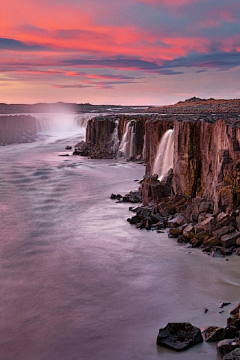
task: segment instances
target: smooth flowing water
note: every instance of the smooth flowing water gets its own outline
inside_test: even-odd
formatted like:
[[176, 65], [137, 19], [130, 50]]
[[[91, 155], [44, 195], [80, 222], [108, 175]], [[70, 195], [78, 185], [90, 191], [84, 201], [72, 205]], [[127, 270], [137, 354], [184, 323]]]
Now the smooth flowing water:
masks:
[[173, 168], [174, 145], [174, 130], [170, 129], [170, 130], [166, 131], [161, 140], [160, 141], [157, 152], [154, 162], [152, 171], [152, 175], [157, 174], [160, 180], [164, 180], [163, 179], [167, 174], [170, 169]]
[[[229, 263], [222, 259], [213, 259], [196, 250], [182, 247], [164, 234], [137, 230], [125, 221], [129, 213], [127, 204], [117, 204], [109, 199], [111, 193], [123, 193], [138, 186], [134, 180], [142, 178], [144, 167], [138, 164], [109, 160], [92, 160], [80, 157], [60, 157], [66, 145], [73, 145], [83, 138], [84, 130], [79, 128], [67, 133], [42, 135], [37, 142], [31, 144], [11, 145], [0, 148], [0, 302], [0, 360], [156, 360], [217, 359], [215, 344], [201, 344], [183, 353], [178, 354], [155, 345], [158, 329], [171, 321], [189, 321], [200, 327], [211, 325], [225, 325], [229, 307], [221, 315], [216, 303], [220, 301], [230, 301], [234, 304], [238, 302], [240, 293], [239, 257], [231, 257]], [[206, 306], [210, 312], [204, 314]]]
[[125, 124], [125, 127], [124, 132], [119, 148], [119, 157], [131, 158], [134, 156], [135, 138], [135, 123], [134, 121], [130, 121]]

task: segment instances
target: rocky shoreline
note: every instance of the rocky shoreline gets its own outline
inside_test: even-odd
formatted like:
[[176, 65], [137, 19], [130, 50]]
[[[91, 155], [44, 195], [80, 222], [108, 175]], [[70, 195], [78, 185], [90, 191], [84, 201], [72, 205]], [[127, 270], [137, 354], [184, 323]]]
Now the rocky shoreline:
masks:
[[[150, 231], [165, 232], [167, 228], [169, 238], [177, 239], [178, 243], [193, 248], [201, 248], [204, 253], [213, 257], [225, 257], [231, 255], [240, 255], [240, 121], [238, 115], [210, 115], [204, 116], [184, 115], [154, 115], [142, 115], [104, 116], [93, 118], [88, 122], [86, 140], [76, 145], [73, 154], [100, 159], [113, 159], [119, 156], [118, 150], [127, 138], [133, 141], [130, 145], [131, 151], [125, 157], [127, 161], [142, 161], [146, 167], [146, 171], [138, 189], [123, 195], [119, 194], [113, 194], [109, 197], [117, 203], [126, 203], [130, 205], [129, 210], [134, 214], [126, 220], [138, 229], [144, 229]], [[240, 322], [239, 305], [230, 312], [232, 316], [228, 318], [226, 327], [210, 326], [204, 329], [203, 333], [197, 328], [188, 323], [170, 323], [164, 328], [159, 330], [157, 344], [177, 351], [181, 351], [202, 342], [205, 337], [205, 342], [217, 342], [216, 348], [223, 360], [240, 359]], [[161, 139], [168, 130], [174, 131], [174, 143], [173, 166], [160, 181], [159, 175], [153, 173], [153, 166]], [[117, 132], [119, 146], [114, 148], [114, 140]], [[229, 305], [222, 303], [221, 307]]]
[[[86, 142], [81, 142], [75, 146], [74, 155], [80, 155], [98, 159], [115, 158], [119, 155], [114, 147], [113, 136], [117, 132], [119, 144], [124, 138], [124, 132], [128, 130], [127, 123], [134, 128], [134, 145], [132, 155], [126, 159], [130, 161], [141, 161], [145, 163], [146, 173], [138, 190], [123, 196], [113, 194], [111, 198], [121, 201], [133, 203], [139, 202], [141, 205], [130, 209], [136, 214], [127, 220], [139, 229], [163, 231], [162, 229], [169, 228], [169, 237], [176, 238], [179, 243], [194, 247], [201, 247], [203, 251], [216, 257], [234, 254], [240, 255], [240, 123], [239, 116], [225, 115], [189, 116], [169, 115], [165, 116], [153, 114], [155, 115], [123, 115], [101, 116], [88, 120]], [[173, 167], [161, 182], [158, 178], [158, 175], [152, 174], [153, 165], [159, 143], [167, 131], [174, 128], [174, 142]]]
[[[178, 352], [185, 350], [204, 341], [209, 342], [216, 342], [216, 347], [217, 351], [223, 360], [236, 360], [240, 359], [240, 304], [239, 304], [233, 308], [230, 313], [231, 316], [227, 319], [227, 324], [225, 328], [223, 328], [216, 326], [209, 326], [201, 330], [189, 323], [168, 323], [165, 328], [159, 330], [159, 333], [157, 337], [157, 345], [165, 347]], [[222, 308], [225, 306], [230, 305], [230, 303], [221, 303], [217, 305]]]

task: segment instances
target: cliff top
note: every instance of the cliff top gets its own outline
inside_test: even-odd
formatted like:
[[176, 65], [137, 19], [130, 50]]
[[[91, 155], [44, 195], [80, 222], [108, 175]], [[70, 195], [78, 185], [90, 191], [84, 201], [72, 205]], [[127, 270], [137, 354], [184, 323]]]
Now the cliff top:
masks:
[[231, 100], [208, 98], [210, 99], [204, 99], [193, 97], [192, 98], [181, 101], [173, 105], [164, 106], [156, 107], [152, 107], [147, 111], [151, 112], [155, 112], [165, 114], [181, 114], [179, 113], [186, 114], [204, 114], [225, 113], [240, 114], [240, 99], [229, 99]]

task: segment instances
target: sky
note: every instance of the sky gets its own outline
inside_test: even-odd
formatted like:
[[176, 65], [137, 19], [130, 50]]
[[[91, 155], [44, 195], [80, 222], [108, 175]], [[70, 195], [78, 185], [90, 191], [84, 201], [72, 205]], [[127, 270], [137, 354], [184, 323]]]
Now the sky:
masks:
[[194, 96], [205, 98], [240, 98], [240, 0], [40, 0], [0, 0], [0, 27], [0, 102], [15, 103], [57, 102], [57, 101], [100, 104], [141, 105], [157, 105], [170, 104]]

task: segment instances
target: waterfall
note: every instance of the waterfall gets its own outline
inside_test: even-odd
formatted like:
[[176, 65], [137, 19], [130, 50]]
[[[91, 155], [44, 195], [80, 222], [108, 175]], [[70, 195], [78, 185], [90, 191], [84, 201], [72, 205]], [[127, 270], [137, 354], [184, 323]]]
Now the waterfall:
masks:
[[37, 129], [37, 133], [40, 135], [54, 136], [55, 137], [63, 138], [66, 136], [76, 134], [85, 133], [85, 129], [89, 120], [94, 116], [72, 114], [66, 113], [54, 113], [49, 114], [39, 114], [33, 115], [36, 117]]
[[111, 140], [112, 147], [112, 151], [114, 154], [118, 154], [117, 153], [119, 147], [119, 143], [118, 128], [119, 123], [118, 119], [115, 123], [115, 127], [113, 132]]
[[124, 132], [119, 148], [118, 156], [121, 157], [129, 158], [133, 158], [134, 157], [135, 147], [135, 122], [134, 120], [125, 124]]
[[89, 120], [97, 115], [92, 115], [84, 116], [80, 115], [82, 116], [78, 116], [76, 119], [77, 123], [79, 127], [83, 127], [86, 128]]
[[174, 130], [170, 130], [166, 131], [161, 140], [159, 144], [153, 167], [152, 174], [157, 174], [159, 178], [160, 181], [164, 179], [170, 169], [173, 168], [174, 143]]

